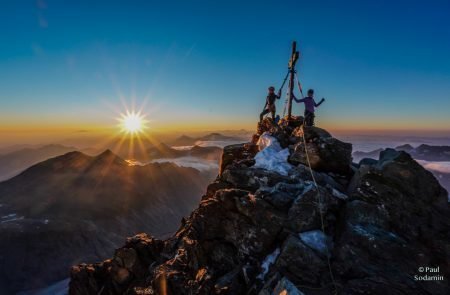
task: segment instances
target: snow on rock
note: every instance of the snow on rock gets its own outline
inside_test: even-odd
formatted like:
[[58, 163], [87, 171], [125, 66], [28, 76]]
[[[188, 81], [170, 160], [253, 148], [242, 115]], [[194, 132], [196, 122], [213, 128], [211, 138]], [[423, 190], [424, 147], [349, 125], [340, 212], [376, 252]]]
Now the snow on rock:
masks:
[[271, 136], [266, 133], [264, 133], [259, 139], [257, 144], [260, 151], [256, 154], [255, 158], [255, 168], [261, 168], [277, 172], [282, 175], [288, 176], [289, 171], [294, 167], [287, 162], [289, 155], [289, 148], [282, 149], [277, 139]]
[[4, 220], [3, 219], [0, 223], [6, 223], [16, 221], [24, 220], [25, 217], [23, 216], [19, 216], [21, 217], [15, 217], [8, 219]]
[[348, 196], [334, 188], [332, 188], [332, 195], [337, 198], [344, 200], [348, 199]]
[[9, 214], [1, 217], [3, 218], [1, 219], [8, 219], [16, 217], [18, 215], [15, 213], [11, 213], [13, 214]]
[[280, 253], [280, 248], [276, 248], [274, 252], [270, 254], [266, 257], [261, 265], [262, 271], [257, 277], [257, 279], [263, 280], [265, 276], [268, 272], [270, 267], [270, 265], [272, 265], [278, 257]]
[[308, 246], [313, 249], [326, 256], [328, 255], [328, 249], [327, 243], [328, 237], [320, 230], [313, 230], [311, 231], [303, 232], [299, 234], [300, 239]]

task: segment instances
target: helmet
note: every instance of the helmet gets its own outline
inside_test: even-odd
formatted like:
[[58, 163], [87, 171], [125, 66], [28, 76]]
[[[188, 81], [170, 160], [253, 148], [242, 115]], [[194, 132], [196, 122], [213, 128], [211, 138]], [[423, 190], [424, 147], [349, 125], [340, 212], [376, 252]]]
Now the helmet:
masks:
[[271, 86], [267, 89], [273, 91], [275, 90], [275, 87]]
[[307, 93], [309, 94], [307, 95], [311, 95], [314, 94], [314, 90], [313, 89], [309, 89]]

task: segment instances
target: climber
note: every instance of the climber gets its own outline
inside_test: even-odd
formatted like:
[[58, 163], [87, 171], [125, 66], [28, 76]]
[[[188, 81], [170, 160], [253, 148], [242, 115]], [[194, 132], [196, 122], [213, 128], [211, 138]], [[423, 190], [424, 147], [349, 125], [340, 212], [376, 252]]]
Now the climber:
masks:
[[320, 102], [316, 103], [314, 99], [314, 91], [313, 89], [309, 89], [307, 93], [307, 97], [301, 98], [303, 99], [297, 99], [294, 95], [294, 100], [298, 103], [302, 103], [302, 101], [305, 105], [304, 118], [305, 116], [305, 126], [314, 126], [315, 112], [315, 107], [319, 107], [325, 100], [323, 97]]
[[266, 102], [263, 110], [260, 115], [260, 123], [263, 119], [264, 115], [268, 114], [270, 112], [272, 116], [272, 119], [275, 120], [275, 116], [276, 110], [275, 101], [276, 99], [280, 99], [281, 93], [281, 88], [278, 93], [279, 94], [275, 94], [275, 88], [271, 85], [268, 89], [268, 94], [266, 98]]

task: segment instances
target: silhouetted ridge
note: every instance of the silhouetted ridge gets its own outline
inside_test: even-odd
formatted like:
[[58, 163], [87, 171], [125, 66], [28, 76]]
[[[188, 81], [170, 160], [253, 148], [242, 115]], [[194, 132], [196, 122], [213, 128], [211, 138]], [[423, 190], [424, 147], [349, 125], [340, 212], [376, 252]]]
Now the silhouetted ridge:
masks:
[[152, 232], [159, 237], [175, 231], [181, 218], [189, 214], [198, 203], [204, 188], [215, 175], [200, 173], [197, 169], [180, 167], [172, 163], [150, 164], [143, 166], [131, 166], [108, 149], [94, 158], [79, 152], [71, 152], [36, 164], [9, 180], [0, 183], [0, 273], [0, 277], [7, 279], [7, 284], [0, 283], [0, 294], [15, 294], [19, 291], [43, 287], [68, 277], [67, 271], [75, 261], [93, 261], [106, 259], [110, 253], [119, 246], [127, 235], [143, 231]]
[[123, 165], [127, 165], [126, 161], [114, 153], [109, 149], [108, 149], [103, 152], [95, 157], [95, 162], [100, 163], [110, 163], [114, 162], [116, 164]]

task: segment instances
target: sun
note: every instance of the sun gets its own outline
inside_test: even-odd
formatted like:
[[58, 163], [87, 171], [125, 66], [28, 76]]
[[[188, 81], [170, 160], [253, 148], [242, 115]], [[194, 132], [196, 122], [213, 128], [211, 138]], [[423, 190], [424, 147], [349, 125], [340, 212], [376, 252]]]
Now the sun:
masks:
[[146, 122], [144, 118], [140, 113], [134, 112], [127, 112], [126, 114], [122, 114], [120, 119], [121, 125], [122, 130], [128, 133], [133, 134], [142, 132], [145, 128], [145, 124]]

